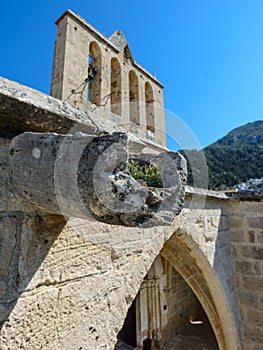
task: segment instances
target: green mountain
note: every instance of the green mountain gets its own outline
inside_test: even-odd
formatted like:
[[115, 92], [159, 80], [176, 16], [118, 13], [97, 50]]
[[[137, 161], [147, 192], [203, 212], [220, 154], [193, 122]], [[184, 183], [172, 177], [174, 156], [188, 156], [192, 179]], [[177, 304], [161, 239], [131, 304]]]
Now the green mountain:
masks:
[[[263, 121], [255, 121], [234, 129], [221, 139], [203, 149], [204, 154], [207, 162], [209, 179], [208, 184], [208, 189], [221, 190], [228, 189], [239, 183], [243, 182], [251, 178], [261, 178], [263, 175]], [[191, 159], [198, 159], [198, 158], [202, 152], [185, 150], [181, 152], [186, 156], [188, 163], [188, 181], [189, 185], [193, 185], [193, 173], [195, 174], [196, 170], [194, 164], [191, 168]]]

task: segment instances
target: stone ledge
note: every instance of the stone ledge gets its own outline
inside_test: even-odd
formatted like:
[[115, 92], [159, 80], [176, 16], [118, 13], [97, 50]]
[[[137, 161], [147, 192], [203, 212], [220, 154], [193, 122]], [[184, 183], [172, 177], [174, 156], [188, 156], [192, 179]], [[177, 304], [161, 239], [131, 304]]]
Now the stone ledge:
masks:
[[199, 197], [204, 198], [208, 197], [212, 199], [213, 198], [217, 199], [228, 200], [229, 198], [226, 194], [221, 192], [200, 188], [188, 186], [185, 187], [186, 197], [190, 196], [189, 197], [194, 195]]
[[96, 134], [104, 127], [97, 122], [96, 123], [89, 117], [90, 111], [84, 112], [77, 109], [68, 104], [43, 93], [10, 80], [0, 77], [0, 117], [1, 134], [5, 129], [5, 133], [9, 133], [13, 136], [26, 131], [41, 132], [55, 132], [63, 134], [67, 133], [75, 124], [84, 124], [85, 127], [90, 134]]
[[107, 120], [94, 111], [94, 105], [87, 106], [87, 112], [74, 107], [67, 103], [36, 90], [2, 77], [0, 77], [0, 136], [12, 137], [24, 132], [53, 132], [63, 134], [78, 132], [82, 132], [91, 135], [103, 135], [115, 132], [125, 132], [128, 136], [129, 148], [134, 151], [146, 148], [163, 152], [168, 150], [168, 149], [149, 140], [137, 137], [120, 126], [116, 123]]
[[245, 201], [259, 201], [263, 200], [263, 189], [258, 189], [260, 190], [248, 190], [236, 192], [226, 192], [227, 197], [228, 197], [231, 199], [237, 199]]
[[263, 189], [250, 191], [251, 190], [236, 192], [226, 192], [214, 191], [195, 187], [187, 186], [185, 187], [186, 197], [194, 196], [193, 195], [200, 197], [205, 198], [207, 197], [212, 199], [212, 198], [224, 200], [232, 200], [251, 201], [262, 201], [263, 199]]

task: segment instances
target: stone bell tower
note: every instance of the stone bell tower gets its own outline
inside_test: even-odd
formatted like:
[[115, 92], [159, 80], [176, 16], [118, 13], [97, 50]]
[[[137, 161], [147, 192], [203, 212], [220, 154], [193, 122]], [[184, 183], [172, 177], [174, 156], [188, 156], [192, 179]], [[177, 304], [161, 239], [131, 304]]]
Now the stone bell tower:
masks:
[[155, 77], [134, 61], [125, 37], [121, 31], [117, 30], [108, 38], [104, 36], [81, 17], [68, 10], [56, 21], [57, 28], [52, 75], [51, 95], [85, 111], [89, 105], [99, 109], [98, 116], [103, 115], [121, 124], [124, 128], [142, 138], [148, 139], [155, 143], [165, 146], [165, 127], [163, 101], [163, 86]]

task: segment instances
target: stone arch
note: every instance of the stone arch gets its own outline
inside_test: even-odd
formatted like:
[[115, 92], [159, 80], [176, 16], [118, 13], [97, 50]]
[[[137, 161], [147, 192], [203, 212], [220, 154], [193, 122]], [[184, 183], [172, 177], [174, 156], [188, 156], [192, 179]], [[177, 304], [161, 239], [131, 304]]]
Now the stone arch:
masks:
[[[156, 255], [149, 258], [149, 254], [153, 254], [153, 250], [144, 252], [141, 261], [145, 261], [146, 254], [147, 256], [148, 265], [151, 259], [150, 267], [142, 282], [140, 288], [138, 289], [137, 296], [141, 294], [141, 290], [147, 291], [147, 282], [145, 278], [149, 272], [151, 277], [156, 278], [156, 271], [161, 271], [160, 266], [160, 262], [163, 258], [170, 263], [162, 266], [169, 275], [170, 268], [168, 268], [169, 264], [174, 268], [187, 284], [199, 301], [208, 318], [212, 328], [220, 350], [240, 350], [241, 348], [239, 335], [232, 311], [221, 283], [215, 271], [210, 264], [203, 252], [197, 245], [191, 236], [186, 232], [179, 229], [166, 241], [163, 247], [159, 247], [159, 251]], [[171, 287], [171, 276], [169, 276], [165, 282], [168, 288]], [[150, 282], [150, 288], [156, 289], [156, 282]], [[127, 286], [127, 291], [135, 288], [134, 284], [133, 286]], [[144, 339], [148, 338], [146, 333], [143, 335]], [[156, 264], [156, 260], [159, 267], [156, 269]], [[139, 343], [136, 345], [140, 348], [141, 344]], [[142, 300], [142, 305], [146, 304]]]
[[[98, 106], [100, 106], [101, 102], [101, 51], [99, 45], [94, 41], [92, 41], [89, 46], [89, 53], [88, 60], [89, 70], [90, 72], [90, 69], [94, 76], [93, 78], [89, 79], [87, 87], [87, 100], [97, 105]], [[88, 73], [90, 77], [90, 73], [88, 72]]]
[[122, 110], [121, 105], [122, 100], [121, 95], [121, 67], [119, 62], [117, 58], [116, 59], [115, 57], [111, 59], [111, 96], [110, 94], [111, 100], [111, 112], [116, 114], [121, 115]]
[[154, 103], [153, 90], [151, 84], [147, 81], [145, 84], [145, 94], [146, 112], [146, 127], [148, 131], [155, 132], [155, 126], [154, 107]]
[[[196, 297], [190, 288], [179, 274], [163, 256], [158, 255], [154, 261], [142, 284], [139, 292], [135, 300], [137, 309], [136, 311], [137, 325], [136, 329], [137, 337], [137, 341], [136, 345], [141, 348], [146, 340], [155, 348], [161, 348], [168, 345], [167, 342], [172, 334], [173, 335], [182, 327], [189, 323], [189, 320], [194, 319], [199, 315], [200, 305]], [[184, 313], [181, 312], [183, 306]]]
[[197, 297], [206, 313], [213, 329], [220, 350], [232, 350], [241, 348], [235, 321], [226, 296], [218, 277], [201, 250], [187, 233], [178, 230], [164, 245], [160, 254], [167, 259], [170, 263], [183, 278]]
[[132, 69], [129, 73], [129, 105], [130, 121], [138, 125], [140, 124], [139, 107], [139, 94], [138, 79], [137, 74]]

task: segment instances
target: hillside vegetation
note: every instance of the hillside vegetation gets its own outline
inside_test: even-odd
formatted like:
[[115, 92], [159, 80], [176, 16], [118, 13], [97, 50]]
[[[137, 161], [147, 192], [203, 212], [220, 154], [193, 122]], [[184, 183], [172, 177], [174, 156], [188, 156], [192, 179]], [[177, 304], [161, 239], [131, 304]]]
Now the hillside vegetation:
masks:
[[[205, 155], [208, 167], [209, 181], [208, 185], [209, 189], [220, 190], [232, 188], [233, 186], [250, 178], [259, 178], [263, 176], [263, 121], [257, 121], [238, 127], [230, 132], [225, 136], [214, 143], [206, 147], [203, 151]], [[195, 152], [197, 159], [200, 152], [194, 150], [190, 151], [181, 151], [188, 158], [188, 184], [193, 186], [193, 181], [192, 174], [194, 169], [191, 168], [187, 154], [191, 154], [191, 158]]]

